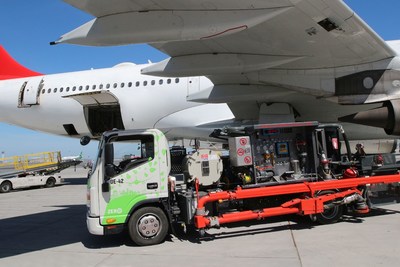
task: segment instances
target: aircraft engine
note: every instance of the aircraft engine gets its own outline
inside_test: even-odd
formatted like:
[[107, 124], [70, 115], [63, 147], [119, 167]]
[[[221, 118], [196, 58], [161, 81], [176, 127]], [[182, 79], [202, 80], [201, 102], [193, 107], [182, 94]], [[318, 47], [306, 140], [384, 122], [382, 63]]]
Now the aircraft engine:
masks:
[[376, 127], [383, 128], [388, 135], [400, 135], [400, 99], [385, 101], [381, 107], [366, 111], [362, 111], [357, 113], [342, 117], [338, 119], [339, 121], [365, 125], [370, 126]]

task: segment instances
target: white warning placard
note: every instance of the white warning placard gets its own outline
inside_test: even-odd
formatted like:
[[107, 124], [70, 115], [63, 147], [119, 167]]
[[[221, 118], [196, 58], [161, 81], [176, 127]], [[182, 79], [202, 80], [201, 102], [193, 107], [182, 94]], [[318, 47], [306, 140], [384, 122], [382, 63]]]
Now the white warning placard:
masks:
[[250, 139], [247, 135], [242, 137], [235, 137], [229, 138], [229, 147], [231, 162], [232, 166], [245, 166], [252, 165], [253, 163], [252, 153], [251, 148]]

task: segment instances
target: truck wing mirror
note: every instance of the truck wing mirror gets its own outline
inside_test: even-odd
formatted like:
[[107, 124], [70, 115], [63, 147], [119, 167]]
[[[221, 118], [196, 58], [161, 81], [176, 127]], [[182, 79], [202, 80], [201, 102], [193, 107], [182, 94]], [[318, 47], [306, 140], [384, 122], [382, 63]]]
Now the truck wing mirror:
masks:
[[83, 136], [82, 138], [81, 136], [80, 143], [82, 146], [85, 146], [90, 143], [91, 139], [89, 136]]
[[105, 174], [107, 178], [111, 178], [115, 176], [116, 174], [113, 164], [106, 164], [105, 169]]
[[102, 185], [102, 192], [109, 192], [110, 190], [110, 186], [108, 182], [104, 182]]

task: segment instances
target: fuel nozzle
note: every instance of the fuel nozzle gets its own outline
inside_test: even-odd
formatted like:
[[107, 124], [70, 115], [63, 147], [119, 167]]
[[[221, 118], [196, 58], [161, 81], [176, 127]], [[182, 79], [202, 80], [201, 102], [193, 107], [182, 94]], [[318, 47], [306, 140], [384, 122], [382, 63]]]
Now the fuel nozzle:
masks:
[[326, 155], [324, 151], [322, 151], [320, 155], [320, 168], [322, 172], [322, 175], [324, 179], [332, 179], [332, 176], [329, 164], [330, 162]]
[[329, 161], [324, 152], [322, 152], [320, 156], [320, 163], [324, 170], [325, 172], [326, 170], [326, 172], [330, 170], [329, 165]]

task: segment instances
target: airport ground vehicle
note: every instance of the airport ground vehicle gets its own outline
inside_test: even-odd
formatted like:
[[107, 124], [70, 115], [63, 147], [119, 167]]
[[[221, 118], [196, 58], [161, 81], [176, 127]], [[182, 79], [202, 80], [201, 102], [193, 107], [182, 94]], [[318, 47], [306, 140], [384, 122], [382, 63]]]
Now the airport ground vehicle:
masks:
[[14, 189], [18, 189], [41, 186], [52, 187], [63, 183], [63, 179], [57, 173], [69, 167], [78, 165], [82, 162], [81, 160], [71, 159], [62, 159], [60, 151], [54, 152], [43, 152], [32, 154], [28, 154], [20, 156], [15, 156], [7, 158], [2, 158], [0, 161], [0, 193], [6, 193]]
[[20, 189], [34, 187], [38, 186], [51, 187], [62, 184], [63, 180], [60, 175], [41, 175], [34, 173], [26, 174], [21, 176], [17, 176], [10, 178], [0, 178], [0, 193], [6, 193], [14, 189]]
[[203, 235], [207, 228], [218, 227], [223, 224], [240, 221], [261, 219], [278, 215], [293, 214], [306, 215], [321, 223], [333, 223], [341, 218], [344, 207], [359, 213], [369, 213], [367, 184], [382, 184], [400, 182], [397, 166], [393, 164], [385, 165], [384, 157], [375, 157], [368, 162], [369, 167], [363, 166], [367, 161], [361, 159], [365, 155], [352, 155], [343, 128], [339, 125], [320, 125], [316, 122], [257, 125], [252, 127], [214, 130], [212, 137], [220, 138], [229, 145], [229, 154], [208, 149], [198, 150], [188, 154], [184, 148], [172, 148], [169, 153], [168, 142], [162, 132], [156, 129], [150, 129], [143, 131], [123, 131], [115, 130], [104, 133], [99, 144], [98, 156], [88, 180], [88, 204], [87, 225], [91, 234], [102, 235], [118, 233], [127, 227], [131, 238], [137, 245], [150, 245], [162, 242], [169, 231], [177, 225], [185, 225], [187, 229], [193, 228]]

